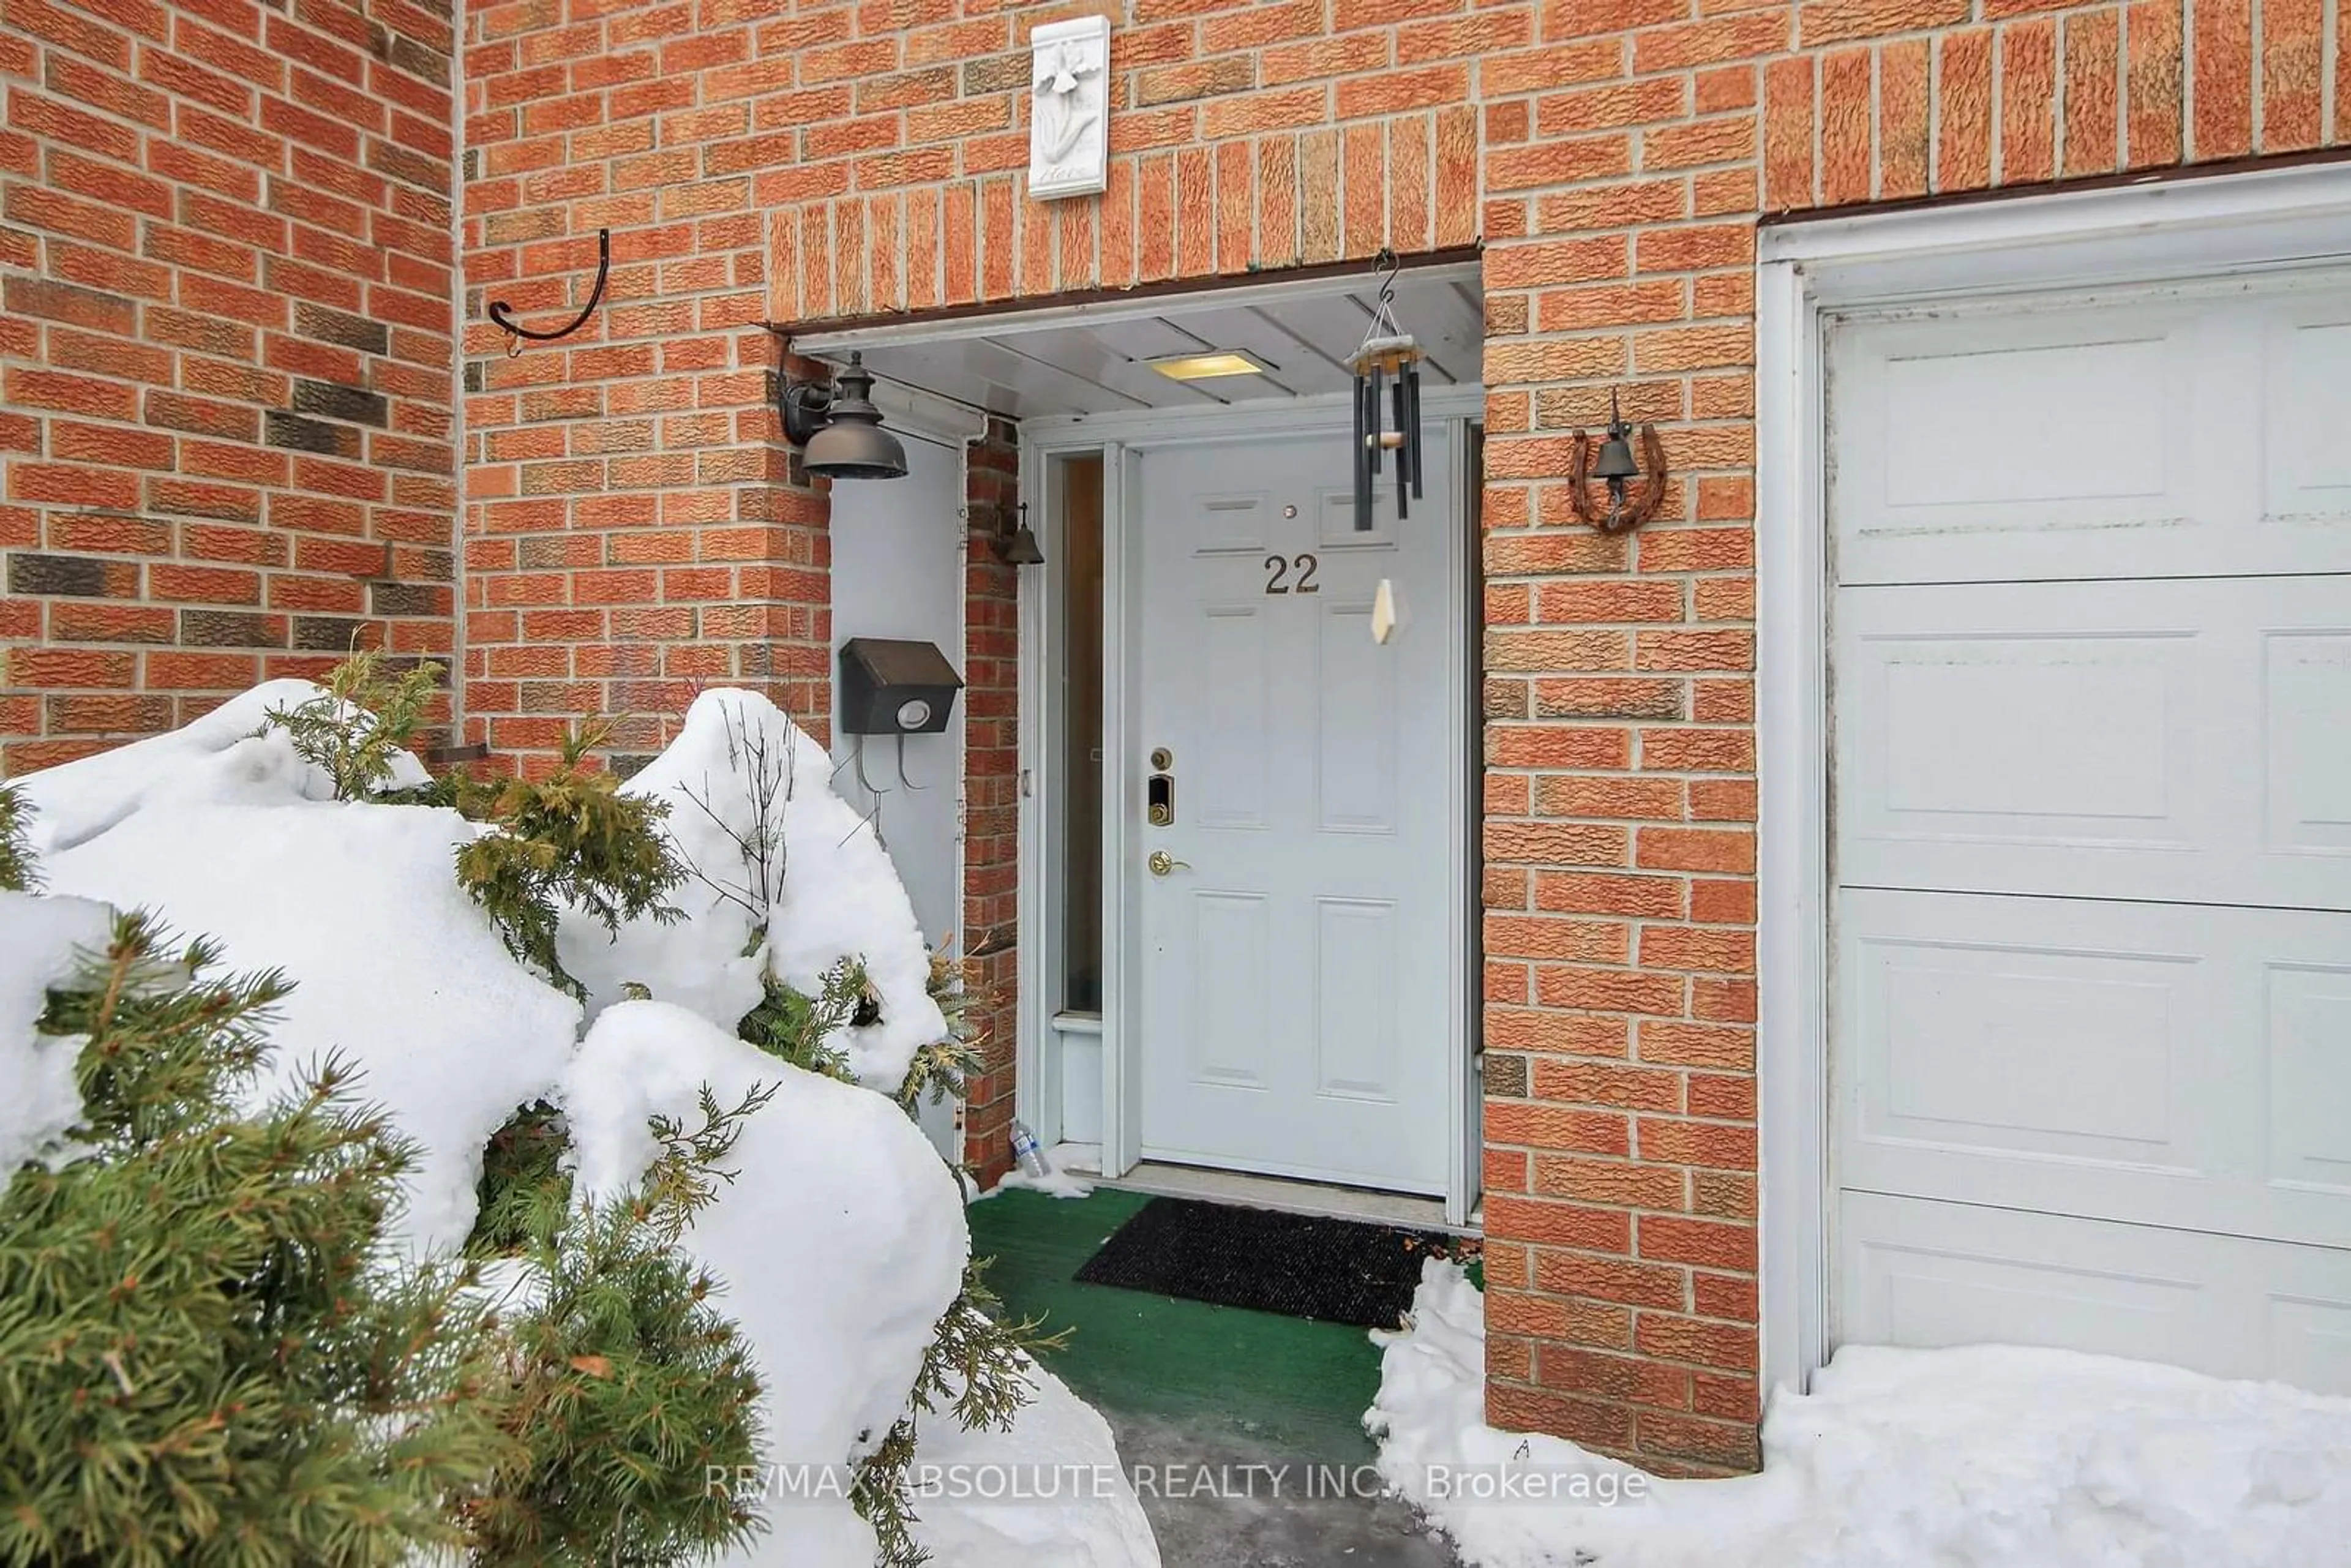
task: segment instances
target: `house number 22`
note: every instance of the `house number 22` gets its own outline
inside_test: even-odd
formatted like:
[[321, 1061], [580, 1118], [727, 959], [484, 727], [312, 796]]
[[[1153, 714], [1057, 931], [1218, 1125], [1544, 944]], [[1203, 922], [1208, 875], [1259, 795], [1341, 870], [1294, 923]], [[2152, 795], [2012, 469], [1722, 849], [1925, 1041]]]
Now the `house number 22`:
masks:
[[[1311, 553], [1301, 553], [1291, 558], [1274, 553], [1265, 558], [1264, 566], [1270, 574], [1264, 592], [1268, 595], [1309, 594], [1319, 592], [1319, 587], [1314, 580], [1319, 565], [1317, 557]], [[1290, 580], [1290, 573], [1294, 570], [1296, 573], [1294, 580]]]

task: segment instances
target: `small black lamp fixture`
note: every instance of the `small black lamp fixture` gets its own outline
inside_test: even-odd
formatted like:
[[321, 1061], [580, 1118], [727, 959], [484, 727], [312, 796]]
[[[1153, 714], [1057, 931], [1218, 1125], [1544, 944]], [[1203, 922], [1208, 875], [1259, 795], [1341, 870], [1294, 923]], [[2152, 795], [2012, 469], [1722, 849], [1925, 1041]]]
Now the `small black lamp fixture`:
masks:
[[808, 473], [833, 478], [877, 479], [903, 477], [908, 470], [903, 444], [882, 427], [882, 416], [870, 401], [874, 378], [862, 365], [862, 354], [852, 351], [849, 365], [829, 384], [813, 382], [785, 384], [779, 394], [779, 411], [787, 441], [803, 449], [802, 465]]
[[[1608, 534], [1629, 531], [1653, 517], [1663, 501], [1667, 469], [1662, 445], [1654, 423], [1643, 423], [1636, 432], [1641, 450], [1637, 460], [1634, 449], [1635, 428], [1623, 420], [1616, 392], [1612, 388], [1610, 421], [1594, 459], [1590, 434], [1581, 429], [1575, 431], [1571, 463], [1571, 497], [1578, 519]], [[1604, 509], [1593, 496], [1588, 483], [1595, 477], [1603, 483], [1607, 499]], [[1635, 479], [1641, 481], [1637, 494], [1627, 494]]]
[[[1401, 328], [1394, 313], [1394, 278], [1400, 265], [1393, 251], [1383, 247], [1374, 261], [1380, 277], [1375, 304], [1364, 340], [1349, 362], [1353, 374], [1354, 445], [1354, 529], [1362, 533], [1373, 529], [1374, 489], [1387, 452], [1395, 453], [1397, 517], [1401, 520], [1407, 515], [1407, 502], [1424, 495], [1418, 363], [1426, 355], [1413, 336]], [[1387, 423], [1383, 402], [1393, 402], [1393, 423]]]
[[1017, 568], [1042, 564], [1045, 559], [1035, 535], [1027, 521], [1028, 503], [1022, 502], [1018, 505], [1019, 525], [1008, 533], [999, 527], [988, 538], [989, 548], [1001, 562]]

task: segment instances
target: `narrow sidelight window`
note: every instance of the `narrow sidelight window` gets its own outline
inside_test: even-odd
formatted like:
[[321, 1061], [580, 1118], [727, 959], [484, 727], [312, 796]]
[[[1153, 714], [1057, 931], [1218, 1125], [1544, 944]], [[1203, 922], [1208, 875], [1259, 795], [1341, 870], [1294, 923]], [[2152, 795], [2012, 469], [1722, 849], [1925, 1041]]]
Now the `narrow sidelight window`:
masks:
[[1103, 615], [1102, 459], [1097, 453], [1058, 459], [1053, 491], [1060, 498], [1059, 563], [1061, 577], [1061, 736], [1057, 795], [1064, 804], [1061, 823], [1062, 970], [1060, 1002], [1063, 1013], [1099, 1017], [1102, 1006], [1102, 962], [1103, 703]]

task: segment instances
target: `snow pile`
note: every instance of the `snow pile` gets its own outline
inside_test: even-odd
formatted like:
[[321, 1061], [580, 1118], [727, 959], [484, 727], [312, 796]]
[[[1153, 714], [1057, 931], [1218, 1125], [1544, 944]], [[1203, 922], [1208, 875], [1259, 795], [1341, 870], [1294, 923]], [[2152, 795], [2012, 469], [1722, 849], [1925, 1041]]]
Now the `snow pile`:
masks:
[[[590, 920], [567, 921], [559, 945], [561, 962], [588, 988], [591, 1015], [620, 999], [631, 981], [730, 1030], [760, 999], [765, 968], [804, 996], [819, 996], [824, 974], [846, 958], [862, 960], [879, 1003], [879, 1021], [843, 1030], [833, 1039], [866, 1086], [894, 1092], [917, 1050], [944, 1037], [946, 1023], [929, 994], [930, 955], [906, 894], [870, 823], [832, 791], [831, 758], [764, 695], [727, 687], [704, 692], [693, 703], [678, 737], [623, 788], [669, 803], [665, 829], [684, 862], [699, 872], [671, 897], [687, 918], [666, 925], [647, 919], [626, 925], [615, 939]], [[747, 865], [744, 845], [759, 841], [763, 824], [776, 839], [764, 868]], [[755, 946], [756, 910], [766, 913], [766, 939]]]
[[455, 1250], [473, 1227], [484, 1145], [517, 1106], [549, 1091], [570, 1057], [580, 1018], [579, 1005], [517, 966], [454, 876], [454, 852], [475, 830], [455, 811], [413, 806], [314, 803], [288, 795], [278, 804], [190, 804], [177, 786], [178, 758], [136, 808], [106, 831], [41, 862], [54, 890], [156, 912], [178, 934], [214, 938], [229, 970], [282, 969], [296, 988], [281, 1005], [262, 1093], [298, 1083], [331, 1053], [360, 1070], [354, 1093], [388, 1110], [401, 1134], [421, 1145], [419, 1162], [402, 1177], [408, 1205], [394, 1231], [414, 1252]]
[[[324, 695], [324, 689], [307, 680], [279, 679], [254, 687], [181, 728], [28, 776], [16, 783], [35, 812], [29, 833], [36, 856], [42, 860], [104, 832], [144, 807], [166, 803], [242, 802], [269, 805], [332, 800], [333, 781], [323, 770], [299, 758], [285, 730], [267, 727], [271, 711], [291, 709]], [[423, 785], [430, 777], [413, 754], [396, 751], [389, 787]]]
[[1108, 1423], [1050, 1372], [1032, 1363], [1028, 1376], [1036, 1397], [1020, 1410], [1009, 1433], [964, 1430], [945, 1410], [922, 1421], [914, 1472], [917, 1541], [942, 1564], [963, 1568], [993, 1563], [1013, 1568], [1155, 1568], [1161, 1560], [1150, 1526], [1124, 1475]]
[[[48, 1153], [81, 1113], [71, 1073], [78, 1042], [35, 1036], [46, 986], [71, 972], [74, 946], [104, 947], [111, 905], [152, 910], [176, 933], [214, 938], [232, 970], [281, 969], [295, 984], [273, 1027], [269, 1089], [298, 1080], [331, 1053], [360, 1070], [357, 1089], [421, 1147], [395, 1235], [413, 1251], [455, 1251], [473, 1226], [484, 1145], [519, 1104], [551, 1095], [566, 1111], [582, 1198], [632, 1191], [657, 1150], [646, 1123], [655, 1113], [697, 1126], [702, 1087], [731, 1108], [755, 1082], [776, 1088], [724, 1164], [736, 1177], [696, 1218], [683, 1245], [726, 1286], [721, 1309], [741, 1325], [765, 1386], [766, 1535], [727, 1561], [749, 1568], [870, 1568], [876, 1538], [841, 1490], [775, 1485], [798, 1466], [844, 1478], [900, 1418], [937, 1321], [956, 1296], [968, 1248], [960, 1186], [915, 1124], [889, 1097], [797, 1070], [735, 1039], [736, 1021], [759, 999], [763, 967], [810, 996], [843, 957], [863, 961], [879, 1001], [879, 1021], [836, 1035], [866, 1084], [895, 1090], [914, 1051], [946, 1032], [928, 989], [929, 956], [896, 873], [871, 830], [829, 788], [830, 760], [763, 697], [717, 691], [697, 700], [678, 741], [628, 787], [671, 802], [670, 833], [704, 874], [676, 894], [690, 917], [673, 925], [566, 925], [560, 956], [593, 996], [593, 1025], [580, 1040], [581, 1008], [518, 965], [455, 878], [455, 852], [482, 831], [449, 810], [333, 801], [331, 781], [263, 726], [267, 712], [319, 695], [308, 682], [275, 682], [184, 728], [24, 779], [37, 860], [54, 895], [0, 894], [0, 1174]], [[1009, 1433], [964, 1433], [946, 1409], [921, 1422], [925, 1462], [1084, 1467], [1110, 1479], [1092, 1498], [1061, 1505], [920, 1499], [925, 1537], [955, 1568], [1156, 1568], [1157, 1554], [1102, 1420], [1040, 1368], [1037, 1397]], [[779, 824], [779, 848], [762, 886], [751, 885], [740, 849], [764, 821]], [[536, 1287], [526, 1267], [503, 1266], [482, 1287], [521, 1301]], [[626, 981], [643, 982], [662, 1000], [621, 1001]], [[423, 782], [423, 769], [403, 754], [394, 783]], [[751, 904], [768, 910], [766, 940], [754, 945]]]
[[[1847, 1346], [1816, 1376], [1812, 1395], [1777, 1396], [1763, 1431], [1764, 1474], [1720, 1481], [1656, 1480], [1560, 1438], [1499, 1432], [1483, 1424], [1483, 1320], [1480, 1296], [1455, 1264], [1428, 1261], [1407, 1329], [1372, 1336], [1384, 1347], [1381, 1389], [1365, 1424], [1382, 1440], [1381, 1474], [1450, 1534], [1471, 1568], [1710, 1568], [1731, 1563], [1791, 1568], [1880, 1568], [1899, 1563], [1989, 1568], [2027, 1563], [2077, 1568], [2255, 1568], [2341, 1561], [2351, 1532], [2351, 1401], [2113, 1358], [2001, 1345], [1925, 1351]], [[1519, 1499], [1493, 1500], [1503, 1477], [1514, 1477]], [[1579, 1500], [1619, 1497], [1613, 1508]]]
[[1044, 1174], [1033, 1176], [1017, 1167], [1007, 1173], [983, 1197], [991, 1197], [1006, 1190], [1030, 1190], [1059, 1199], [1081, 1199], [1091, 1196], [1094, 1189], [1092, 1184], [1071, 1172], [1049, 1166]]
[[[968, 1247], [956, 1181], [914, 1123], [888, 1098], [789, 1067], [677, 1005], [639, 1000], [608, 1007], [591, 1028], [560, 1092], [572, 1134], [580, 1196], [605, 1198], [632, 1192], [656, 1153], [647, 1119], [657, 1113], [698, 1126], [698, 1093], [706, 1083], [723, 1108], [737, 1104], [755, 1083], [775, 1086], [775, 1096], [748, 1121], [725, 1167], [737, 1174], [716, 1203], [698, 1215], [683, 1245], [728, 1287], [720, 1307], [740, 1325], [753, 1350], [764, 1387], [766, 1461], [778, 1467], [836, 1465], [871, 1453], [901, 1414], [937, 1321], [957, 1295]], [[732, 1562], [805, 1568], [868, 1568], [875, 1549], [872, 1533], [843, 1498], [779, 1498], [767, 1509], [770, 1532]]]
[[102, 955], [110, 940], [111, 914], [105, 906], [84, 900], [0, 891], [0, 1084], [7, 1087], [0, 1095], [0, 1191], [26, 1161], [58, 1154], [66, 1132], [81, 1120], [82, 1103], [75, 1074], [82, 1038], [42, 1036], [35, 1027], [46, 1008], [47, 988], [75, 977], [85, 955]]

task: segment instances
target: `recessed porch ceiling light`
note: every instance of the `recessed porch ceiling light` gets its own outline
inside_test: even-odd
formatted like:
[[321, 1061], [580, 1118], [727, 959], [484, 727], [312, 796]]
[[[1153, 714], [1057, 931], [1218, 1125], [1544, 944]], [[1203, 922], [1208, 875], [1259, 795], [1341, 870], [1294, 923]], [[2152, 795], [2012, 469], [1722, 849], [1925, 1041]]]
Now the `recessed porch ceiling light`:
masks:
[[1165, 376], [1181, 382], [1262, 374], [1272, 368], [1240, 351], [1217, 351], [1191, 355], [1157, 358], [1145, 361], [1150, 367]]

